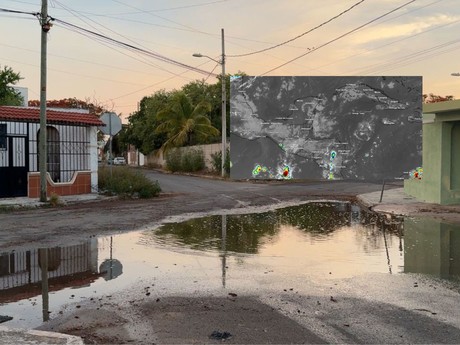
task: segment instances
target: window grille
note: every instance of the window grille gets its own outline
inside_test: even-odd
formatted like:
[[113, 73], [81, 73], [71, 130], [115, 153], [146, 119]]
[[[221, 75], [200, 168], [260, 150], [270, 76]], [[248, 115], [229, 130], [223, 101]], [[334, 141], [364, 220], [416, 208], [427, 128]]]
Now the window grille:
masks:
[[[55, 182], [69, 182], [72, 178], [75, 171], [88, 171], [90, 160], [90, 137], [87, 128], [80, 126], [54, 125], [52, 126], [47, 126], [47, 170]], [[37, 135], [30, 138], [30, 171], [39, 171], [39, 124], [34, 124], [33, 132]], [[33, 159], [34, 155], [38, 158], [37, 160]]]

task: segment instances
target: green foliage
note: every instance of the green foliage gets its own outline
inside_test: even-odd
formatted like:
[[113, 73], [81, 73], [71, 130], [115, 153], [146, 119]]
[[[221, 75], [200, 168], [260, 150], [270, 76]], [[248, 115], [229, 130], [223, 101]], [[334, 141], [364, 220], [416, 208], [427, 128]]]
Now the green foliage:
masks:
[[148, 154], [161, 147], [166, 139], [166, 135], [154, 133], [155, 128], [160, 124], [156, 118], [156, 114], [167, 105], [172, 93], [161, 90], [150, 96], [146, 96], [140, 101], [139, 110], [131, 114], [128, 119], [129, 122], [123, 140], [127, 143], [132, 144], [144, 154]]
[[10, 67], [4, 66], [3, 69], [0, 69], [0, 105], [17, 106], [22, 105], [23, 99], [19, 92], [14, 89], [11, 85], [15, 85], [18, 81], [22, 79], [19, 73], [15, 73]]
[[181, 152], [178, 148], [174, 148], [167, 152], [165, 157], [167, 170], [174, 172], [181, 171], [182, 167], [182, 156]]
[[198, 149], [187, 150], [186, 152], [181, 152], [183, 151], [177, 148], [175, 148], [170, 150], [166, 154], [166, 166], [169, 171], [174, 172], [180, 171], [183, 172], [194, 172], [203, 170], [205, 167], [204, 155], [202, 150]]
[[168, 139], [162, 144], [162, 149], [166, 151], [174, 147], [178, 147], [186, 145], [193, 145], [201, 143], [209, 137], [218, 135], [219, 131], [212, 126], [207, 114], [211, 108], [210, 104], [205, 101], [200, 102], [195, 107], [184, 92], [177, 92], [172, 97], [170, 101], [166, 107], [158, 112], [156, 116], [159, 123], [154, 132], [159, 134], [164, 133]]
[[108, 167], [104, 166], [99, 168], [98, 173], [98, 182], [100, 190], [111, 195], [118, 195], [119, 197], [132, 198], [138, 197], [141, 198], [150, 198], [158, 196], [161, 191], [161, 189], [157, 181], [153, 182], [151, 181], [141, 172], [128, 167]]
[[[222, 151], [220, 151], [215, 153], [211, 154], [211, 162], [213, 169], [213, 171], [220, 174], [221, 173], [222, 165]], [[225, 172], [228, 176], [230, 173], [230, 153], [228, 148], [226, 151], [225, 164], [224, 166]]]
[[[139, 104], [139, 110], [130, 114], [128, 127], [123, 137], [123, 143], [132, 144], [144, 154], [148, 154], [160, 148], [177, 132], [187, 132], [174, 140], [177, 146], [214, 143], [220, 140], [218, 130], [222, 128], [222, 91], [221, 76], [219, 76], [216, 84], [208, 84], [203, 80], [192, 81], [185, 85], [179, 90], [170, 91], [160, 90], [149, 96], [144, 97]], [[171, 114], [171, 108], [178, 107], [179, 99], [184, 97], [188, 100], [191, 109], [201, 108], [207, 110], [202, 113], [209, 121], [208, 127], [199, 133], [196, 129], [190, 133], [184, 129], [193, 127], [194, 119], [186, 125], [184, 121], [168, 119], [165, 114], [163, 118], [157, 117], [160, 112]], [[230, 116], [230, 105], [229, 101], [230, 93], [230, 76], [229, 73], [226, 77], [226, 105], [227, 137], [230, 132], [229, 120]], [[167, 125], [162, 124], [165, 118], [169, 120]], [[237, 75], [245, 75], [245, 72], [238, 72]], [[189, 119], [189, 114], [184, 113], [185, 118]], [[160, 125], [164, 128], [157, 129]], [[174, 125], [178, 129], [172, 129]], [[169, 144], [170, 148], [175, 146]]]

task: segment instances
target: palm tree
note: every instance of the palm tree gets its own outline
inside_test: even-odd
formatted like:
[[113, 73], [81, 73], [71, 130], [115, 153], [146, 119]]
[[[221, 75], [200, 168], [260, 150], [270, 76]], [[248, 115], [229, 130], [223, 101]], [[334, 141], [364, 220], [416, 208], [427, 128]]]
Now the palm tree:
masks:
[[211, 125], [211, 122], [207, 115], [211, 110], [211, 106], [207, 101], [202, 101], [194, 107], [189, 99], [184, 92], [178, 92], [172, 98], [169, 104], [162, 110], [157, 113], [157, 121], [160, 123], [155, 130], [155, 133], [165, 133], [167, 138], [162, 147], [163, 152], [173, 147], [178, 147], [198, 142], [202, 142], [208, 138], [219, 135], [220, 131]]

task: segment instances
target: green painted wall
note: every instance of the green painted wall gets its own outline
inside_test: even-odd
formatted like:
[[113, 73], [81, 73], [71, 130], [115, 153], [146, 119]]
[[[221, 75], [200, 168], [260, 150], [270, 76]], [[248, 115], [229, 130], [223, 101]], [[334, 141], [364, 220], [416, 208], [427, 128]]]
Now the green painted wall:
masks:
[[417, 219], [409, 218], [405, 218], [404, 223], [404, 272], [431, 274], [439, 277], [446, 278], [456, 276], [460, 276], [460, 254], [457, 247], [460, 243], [460, 227], [442, 222], [435, 219], [421, 218]]
[[404, 187], [406, 193], [413, 196], [422, 201], [443, 204], [460, 204], [460, 121], [452, 121], [455, 117], [449, 112], [444, 119], [449, 119], [449, 121], [442, 121], [443, 117], [438, 114], [428, 123], [423, 123], [423, 153], [422, 157], [423, 165], [423, 176], [422, 180], [405, 180]]
[[460, 189], [460, 122], [455, 122], [452, 129], [451, 158], [451, 189], [454, 190]]

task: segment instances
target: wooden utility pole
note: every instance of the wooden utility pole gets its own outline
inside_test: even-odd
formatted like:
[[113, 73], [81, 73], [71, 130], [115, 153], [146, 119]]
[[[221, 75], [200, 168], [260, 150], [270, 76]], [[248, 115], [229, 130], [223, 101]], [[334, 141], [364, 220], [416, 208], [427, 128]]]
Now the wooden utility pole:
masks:
[[48, 18], [48, 5], [47, 0], [42, 0], [41, 14], [40, 18], [41, 32], [41, 55], [40, 78], [40, 125], [39, 148], [39, 160], [40, 182], [40, 202], [47, 202], [47, 182], [46, 178], [47, 172], [47, 151], [46, 120], [46, 102], [47, 96], [46, 92], [47, 80], [47, 33], [49, 30], [50, 26]]

